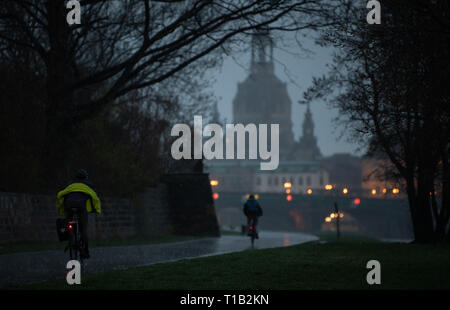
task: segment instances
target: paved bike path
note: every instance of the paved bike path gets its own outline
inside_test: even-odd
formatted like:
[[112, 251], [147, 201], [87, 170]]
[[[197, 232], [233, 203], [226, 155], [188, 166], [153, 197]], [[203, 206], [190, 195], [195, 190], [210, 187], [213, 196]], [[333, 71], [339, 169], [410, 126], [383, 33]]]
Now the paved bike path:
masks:
[[[205, 238], [180, 242], [157, 244], [94, 248], [90, 249], [91, 255], [85, 270], [87, 274], [118, 269], [125, 269], [130, 267], [141, 266], [184, 259], [208, 256], [241, 251], [250, 249], [250, 241], [248, 237], [236, 235], [226, 235], [219, 238]], [[66, 266], [68, 259], [68, 254], [62, 251], [46, 251], [6, 254], [0, 255], [0, 287], [15, 284], [23, 284], [39, 282], [54, 279], [64, 279], [67, 271]], [[261, 231], [259, 235], [260, 239], [255, 241], [255, 249], [270, 248], [288, 246], [318, 240], [316, 236], [300, 233], [269, 232]]]

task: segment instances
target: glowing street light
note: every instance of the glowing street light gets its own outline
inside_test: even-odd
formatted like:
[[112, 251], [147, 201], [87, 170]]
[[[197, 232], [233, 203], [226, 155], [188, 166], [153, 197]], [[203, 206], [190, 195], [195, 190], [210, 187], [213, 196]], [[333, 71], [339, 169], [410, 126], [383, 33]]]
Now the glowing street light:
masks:
[[342, 191], [342, 193], [345, 195], [349, 193], [347, 192], [349, 192], [347, 188], [344, 188]]
[[386, 194], [387, 193], [387, 189], [385, 188], [383, 188], [382, 191], [383, 194]]
[[307, 189], [307, 194], [310, 195], [312, 194], [312, 189]]
[[325, 189], [328, 190], [332, 190], [333, 189], [333, 185], [329, 184], [327, 184], [326, 186], [325, 184]]
[[210, 183], [211, 186], [218, 186], [219, 185], [219, 181], [217, 180], [211, 180]]
[[326, 217], [325, 220], [325, 222], [329, 223], [330, 221], [331, 223], [331, 218], [330, 217]]
[[289, 188], [285, 190], [286, 195], [287, 194], [290, 194], [291, 192], [291, 188], [290, 190]]
[[289, 182], [285, 182], [284, 184], [284, 188], [286, 188], [287, 189], [292, 187], [292, 184]]
[[393, 188], [392, 191], [393, 194], [399, 194], [399, 189], [397, 188]]
[[372, 189], [371, 193], [372, 195], [376, 195], [377, 191], [376, 193], [376, 189]]
[[292, 195], [287, 195], [286, 199], [287, 199], [288, 202], [292, 201], [293, 198]]

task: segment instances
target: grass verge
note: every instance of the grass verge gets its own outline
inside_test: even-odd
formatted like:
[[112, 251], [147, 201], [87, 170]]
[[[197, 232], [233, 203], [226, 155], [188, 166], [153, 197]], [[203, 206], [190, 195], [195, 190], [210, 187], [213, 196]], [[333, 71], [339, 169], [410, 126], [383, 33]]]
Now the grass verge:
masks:
[[[323, 244], [315, 242], [290, 247], [247, 251], [242, 252], [154, 265], [119, 271], [114, 271], [84, 276], [80, 286], [68, 286], [64, 280], [18, 287], [22, 289], [151, 289], [167, 290], [176, 289], [186, 290], [211, 289], [239, 290], [244, 289], [280, 289], [293, 290], [304, 289], [308, 290], [327, 289], [450, 289], [450, 248], [441, 246], [429, 246], [412, 244], [388, 243], [350, 239], [344, 236], [339, 242], [330, 241]], [[366, 267], [367, 262], [374, 259], [381, 263], [381, 285], [368, 286], [366, 276], [369, 271]]]

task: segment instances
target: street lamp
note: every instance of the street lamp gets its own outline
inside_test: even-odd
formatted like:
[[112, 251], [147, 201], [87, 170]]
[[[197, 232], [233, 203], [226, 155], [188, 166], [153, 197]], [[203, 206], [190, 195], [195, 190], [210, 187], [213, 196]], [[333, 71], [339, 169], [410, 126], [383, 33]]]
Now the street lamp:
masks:
[[347, 192], [349, 192], [347, 188], [344, 188], [342, 191], [342, 193], [345, 195], [349, 193]]
[[338, 205], [336, 199], [336, 191], [333, 191], [334, 187], [334, 186], [330, 184], [326, 184], [328, 185], [325, 185], [325, 190], [330, 191], [332, 191], [334, 199], [334, 204], [335, 214], [331, 214], [333, 215], [329, 217], [332, 218], [336, 217], [336, 227], [337, 237], [338, 241], [340, 238], [339, 221], [340, 215], [339, 217], [340, 211], [339, 213]]
[[210, 183], [210, 185], [214, 187], [214, 186], [218, 186], [219, 185], [219, 181], [217, 180], [211, 180]]

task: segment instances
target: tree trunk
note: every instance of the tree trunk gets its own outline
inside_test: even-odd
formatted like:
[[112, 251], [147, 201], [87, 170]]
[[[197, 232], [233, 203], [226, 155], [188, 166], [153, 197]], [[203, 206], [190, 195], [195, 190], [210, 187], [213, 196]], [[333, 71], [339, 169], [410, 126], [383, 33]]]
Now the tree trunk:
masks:
[[70, 29], [65, 19], [67, 13], [64, 5], [64, 1], [56, 1], [48, 0], [46, 4], [48, 16], [48, 29], [50, 48], [46, 58], [47, 76], [47, 89], [46, 124], [46, 132], [43, 163], [44, 170], [45, 182], [48, 188], [53, 188], [64, 181], [65, 176], [61, 172], [67, 170], [66, 166], [68, 155], [71, 151], [70, 146], [70, 140], [74, 132], [74, 125], [72, 121], [74, 110], [73, 94], [70, 90], [74, 80], [74, 76], [71, 64], [72, 58], [69, 42]]

